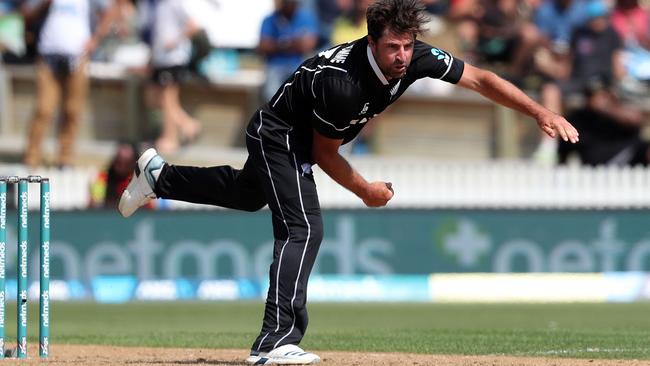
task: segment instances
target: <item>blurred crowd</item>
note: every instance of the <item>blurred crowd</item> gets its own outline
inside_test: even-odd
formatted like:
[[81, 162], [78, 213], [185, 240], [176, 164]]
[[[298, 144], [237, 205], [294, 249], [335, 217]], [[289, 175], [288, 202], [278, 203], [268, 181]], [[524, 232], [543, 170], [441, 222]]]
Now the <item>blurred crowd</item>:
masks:
[[[648, 164], [650, 152], [641, 132], [646, 118], [643, 107], [650, 79], [650, 15], [647, 5], [639, 0], [422, 0], [431, 18], [429, 34], [423, 38], [449, 49], [467, 62], [491, 69], [534, 96], [549, 109], [567, 116], [581, 131], [581, 143], [572, 147], [542, 136], [533, 158], [544, 163], [565, 162], [575, 155], [585, 164]], [[44, 164], [41, 148], [42, 141], [54, 117], [60, 110], [61, 122], [58, 130], [59, 150], [52, 164], [67, 166], [74, 164], [74, 143], [88, 88], [87, 63], [93, 61], [122, 63], [135, 72], [146, 73], [149, 82], [144, 94], [147, 103], [161, 112], [161, 128], [153, 144], [164, 153], [174, 153], [182, 144], [191, 143], [202, 131], [201, 123], [186, 112], [180, 102], [180, 85], [193, 77], [205, 77], [206, 68], [201, 66], [221, 49], [209, 39], [204, 26], [188, 8], [189, 3], [220, 9], [221, 0], [0, 0], [0, 49], [4, 63], [34, 63], [37, 92], [33, 118], [29, 124], [24, 163], [32, 167]], [[255, 53], [264, 64], [266, 80], [260, 92], [262, 100], [268, 100], [305, 58], [334, 45], [366, 36], [365, 11], [372, 0], [275, 0], [275, 10], [268, 14], [259, 25], [259, 43], [255, 49], [229, 50], [236, 54]], [[368, 136], [361, 136], [354, 151], [372, 152]], [[128, 150], [122, 145], [119, 155]]]

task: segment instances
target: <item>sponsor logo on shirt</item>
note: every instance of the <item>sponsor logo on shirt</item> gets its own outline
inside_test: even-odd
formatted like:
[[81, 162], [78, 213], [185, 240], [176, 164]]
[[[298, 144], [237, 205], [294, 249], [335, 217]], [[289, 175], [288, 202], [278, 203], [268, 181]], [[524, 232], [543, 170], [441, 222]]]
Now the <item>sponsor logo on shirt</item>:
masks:
[[366, 103], [365, 103], [360, 113], [359, 114], [359, 115], [363, 115], [363, 114], [367, 113], [367, 112], [369, 108], [369, 102], [368, 102]]
[[[352, 120], [350, 121], [350, 125], [363, 124], [367, 122], [376, 116], [376, 114], [370, 117], [364, 117], [356, 120]], [[363, 106], [362, 110], [359, 114], [360, 117], [368, 112], [370, 102], [366, 102]]]
[[432, 55], [438, 60], [442, 60], [446, 65], [450, 65], [451, 59], [450, 55], [446, 53], [446, 52], [436, 48], [432, 48], [431, 51]]

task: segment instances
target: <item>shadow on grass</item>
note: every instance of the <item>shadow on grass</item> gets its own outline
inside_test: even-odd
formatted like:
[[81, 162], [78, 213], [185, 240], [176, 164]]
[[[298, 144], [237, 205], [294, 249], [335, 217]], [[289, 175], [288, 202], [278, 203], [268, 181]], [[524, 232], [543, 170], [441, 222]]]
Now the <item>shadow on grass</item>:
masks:
[[137, 361], [130, 361], [125, 364], [138, 364], [161, 365], [208, 365], [231, 366], [243, 366], [248, 364], [243, 361], [214, 360], [203, 358], [198, 358], [194, 360], [159, 360]]

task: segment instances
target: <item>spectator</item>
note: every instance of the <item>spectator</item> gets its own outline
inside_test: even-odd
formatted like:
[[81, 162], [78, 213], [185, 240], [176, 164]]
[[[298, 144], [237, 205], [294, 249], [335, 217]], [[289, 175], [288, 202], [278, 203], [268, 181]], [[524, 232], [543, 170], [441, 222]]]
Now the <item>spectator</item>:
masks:
[[650, 16], [647, 9], [641, 6], [637, 0], [617, 0], [611, 16], [612, 25], [624, 42], [640, 46], [646, 49], [650, 49]]
[[126, 189], [132, 175], [134, 167], [140, 154], [136, 146], [130, 143], [120, 143], [109, 165], [106, 170], [100, 172], [92, 187], [92, 207], [116, 208], [123, 191]]
[[11, 13], [15, 11], [17, 6], [18, 0], [0, 0], [0, 15], [3, 15]]
[[307, 10], [301, 7], [301, 0], [280, 0], [278, 9], [264, 19], [261, 30], [259, 49], [260, 53], [266, 58], [266, 81], [263, 87], [263, 100], [270, 100], [277, 90], [302, 62], [304, 56], [313, 52], [316, 47], [318, 32], [315, 16]]
[[500, 63], [507, 65], [505, 71], [513, 81], [518, 81], [526, 75], [532, 60], [533, 51], [537, 48], [541, 40], [539, 31], [528, 19], [530, 14], [526, 3], [521, 0], [480, 0], [475, 3], [471, 0], [453, 2], [450, 14], [451, 18], [462, 19], [459, 30], [463, 48], [476, 50], [469, 54], [470, 60], [475, 62]]
[[572, 34], [575, 29], [585, 24], [587, 20], [586, 9], [586, 0], [544, 0], [540, 5], [535, 14], [535, 23], [540, 32], [545, 38], [548, 44], [552, 50], [563, 53], [568, 52], [570, 39]]
[[[556, 74], [560, 81], [546, 83], [543, 87], [541, 96], [543, 105], [557, 113], [563, 113], [563, 100], [581, 94], [589, 82], [595, 78], [606, 80], [613, 85], [617, 85], [623, 79], [625, 72], [622, 63], [622, 42], [611, 26], [608, 16], [608, 10], [605, 4], [599, 1], [595, 1], [587, 5], [586, 12], [588, 19], [587, 23], [574, 31], [570, 43], [570, 52], [558, 63]], [[543, 138], [534, 156], [539, 162], [552, 163], [555, 159], [555, 154], [557, 143], [556, 139]]]
[[318, 34], [317, 49], [324, 49], [329, 48], [332, 44], [331, 37], [335, 19], [339, 17], [343, 13], [351, 8], [351, 4], [352, 0], [316, 0], [316, 5], [318, 28]]
[[123, 63], [123, 60], [117, 60], [120, 50], [124, 47], [131, 47], [141, 43], [138, 31], [138, 21], [137, 10], [133, 0], [115, 0], [115, 5], [112, 9], [113, 13], [112, 16], [114, 20], [112, 24], [110, 33], [105, 38], [92, 59], [114, 63]]
[[482, 15], [482, 9], [479, 4], [479, 0], [450, 0], [448, 13], [447, 16], [449, 20], [455, 24], [460, 45], [460, 49], [466, 62], [474, 64], [478, 63], [479, 59], [479, 54], [477, 48], [479, 32], [478, 24]]
[[25, 50], [24, 37], [23, 30], [24, 28], [22, 20], [17, 10], [17, 0], [0, 0], [0, 62], [5, 62], [9, 61], [13, 62], [23, 55]]
[[537, 10], [535, 17], [535, 22], [540, 32], [542, 39], [538, 48], [535, 52], [535, 73], [541, 75], [543, 80], [556, 80], [557, 76], [562, 71], [557, 69], [561, 63], [562, 59], [566, 57], [569, 50], [570, 39], [575, 29], [584, 25], [587, 20], [586, 13], [586, 0], [545, 0]]
[[[539, 30], [542, 39], [538, 48], [534, 53], [534, 64], [533, 77], [527, 80], [527, 88], [538, 90], [548, 83], [557, 82], [566, 71], [563, 62], [569, 57], [571, 37], [576, 29], [583, 26], [587, 21], [587, 0], [544, 0], [540, 5], [535, 15], [535, 23]], [[541, 141], [533, 155], [534, 160], [544, 164], [553, 164], [556, 158], [557, 141], [541, 134]], [[551, 106], [556, 113], [561, 113], [560, 106]]]
[[617, 0], [611, 16], [612, 25], [623, 41], [625, 46], [623, 61], [628, 74], [637, 80], [647, 81], [650, 80], [650, 14], [647, 9], [641, 6], [637, 0]]
[[367, 35], [366, 16], [366, 11], [372, 0], [354, 0], [354, 8], [346, 14], [340, 16], [335, 20], [331, 39], [333, 44], [340, 44], [350, 42]]
[[[35, 113], [30, 125], [24, 161], [28, 166], [34, 167], [42, 163], [42, 142], [51, 120], [54, 116], [61, 94], [63, 95], [63, 118], [58, 132], [59, 144], [57, 162], [58, 166], [71, 166], [74, 161], [74, 146], [88, 87], [87, 62], [99, 42], [107, 33], [111, 23], [107, 2], [88, 0], [29, 0], [21, 7], [26, 23], [45, 17], [40, 33], [37, 46], [36, 83], [37, 93]], [[100, 13], [99, 22], [93, 35], [91, 24], [91, 16], [94, 12]]]
[[588, 21], [586, 25], [575, 30], [571, 38], [570, 47], [571, 52], [563, 60], [558, 71], [558, 78], [565, 81], [558, 83], [550, 83], [545, 86], [542, 95], [544, 103], [551, 110], [559, 113], [562, 109], [562, 95], [570, 95], [582, 92], [588, 82], [594, 78], [598, 78], [611, 81], [614, 86], [624, 77], [625, 71], [622, 65], [621, 54], [623, 43], [611, 26], [608, 16], [608, 9], [604, 3], [597, 1], [587, 5]]
[[156, 148], [169, 154], [175, 153], [182, 143], [192, 141], [199, 137], [201, 129], [200, 122], [191, 117], [182, 107], [180, 100], [180, 84], [186, 81], [189, 75], [189, 65], [192, 54], [191, 37], [202, 29], [197, 24], [190, 16], [184, 3], [180, 0], [144, 0], [139, 3], [141, 22], [147, 26], [149, 31], [152, 53], [151, 65], [152, 69], [152, 79], [154, 84], [153, 95], [153, 104], [159, 105], [162, 111], [163, 124], [161, 133], [155, 143]]
[[641, 111], [629, 106], [624, 105], [610, 89], [605, 81], [596, 78], [586, 85], [585, 95], [587, 101], [586, 106], [569, 114], [568, 118], [580, 132], [580, 144], [572, 145], [560, 142], [558, 154], [560, 163], [565, 163], [572, 153], [576, 153], [584, 165], [634, 165], [641, 164], [647, 167], [650, 156], [650, 145], [647, 141], [643, 141], [640, 136], [640, 128], [644, 118]]
[[440, 16], [444, 16], [448, 12], [449, 8], [449, 2], [446, 0], [421, 0], [426, 9], [429, 14]]

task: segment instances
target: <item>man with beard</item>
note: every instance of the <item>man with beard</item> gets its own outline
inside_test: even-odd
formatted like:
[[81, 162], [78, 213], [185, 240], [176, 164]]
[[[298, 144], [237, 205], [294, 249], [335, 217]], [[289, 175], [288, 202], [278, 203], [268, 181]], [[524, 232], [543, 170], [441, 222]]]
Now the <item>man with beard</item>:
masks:
[[323, 225], [312, 167], [315, 163], [336, 182], [353, 192], [369, 207], [385, 206], [394, 195], [391, 183], [381, 181], [367, 182], [339, 153], [339, 147], [353, 139], [369, 121], [400, 97], [415, 80], [427, 77], [437, 78], [479, 92], [492, 100], [535, 118], [540, 128], [548, 134], [573, 142], [578, 141], [578, 133], [564, 118], [544, 108], [511, 84], [492, 73], [466, 64], [444, 51], [416, 40], [426, 20], [419, 0], [378, 0], [369, 6], [367, 13], [368, 36], [332, 48], [302, 63], [277, 91], [270, 101], [255, 112], [246, 130], [249, 156], [242, 170], [224, 166], [203, 168], [168, 164], [151, 148], [141, 156], [136, 167], [136, 174], [121, 198], [119, 209], [125, 218], [153, 198], [164, 198], [213, 205], [247, 211], [256, 211], [268, 204], [272, 215], [275, 241], [273, 261], [270, 270], [270, 284], [261, 332], [253, 344], [248, 362], [254, 364], [308, 364], [320, 362], [319, 357], [298, 347], [307, 327], [306, 293], [308, 280], [323, 237]]

